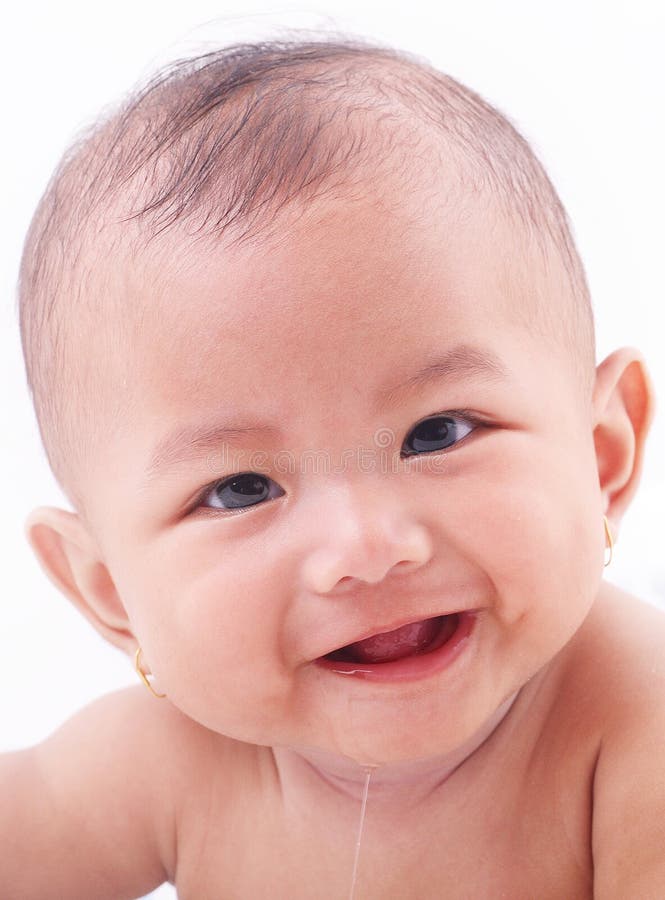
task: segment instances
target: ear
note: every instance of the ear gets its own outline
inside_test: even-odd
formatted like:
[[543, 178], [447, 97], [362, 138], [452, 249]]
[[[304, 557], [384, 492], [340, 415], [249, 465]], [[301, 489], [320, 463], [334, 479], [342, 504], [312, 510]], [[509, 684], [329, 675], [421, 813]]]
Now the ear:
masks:
[[593, 395], [594, 439], [600, 488], [603, 498], [603, 507], [610, 522], [612, 534], [616, 536], [622, 518], [637, 489], [641, 474], [646, 439], [653, 416], [655, 403], [652, 384], [641, 354], [633, 348], [622, 348], [609, 355], [597, 368]]
[[109, 572], [100, 555], [95, 542], [77, 514], [53, 507], [41, 507], [34, 510], [28, 517], [24, 525], [24, 532], [41, 566], [51, 581], [74, 605], [105, 639], [130, 655], [136, 648], [137, 642], [132, 632], [128, 617]]

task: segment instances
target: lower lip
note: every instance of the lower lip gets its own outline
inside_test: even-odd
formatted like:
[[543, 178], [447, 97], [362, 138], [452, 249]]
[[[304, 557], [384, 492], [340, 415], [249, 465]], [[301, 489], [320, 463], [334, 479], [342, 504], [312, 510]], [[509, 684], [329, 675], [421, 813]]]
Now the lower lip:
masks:
[[370, 664], [346, 662], [338, 662], [322, 658], [316, 660], [317, 665], [335, 674], [380, 682], [413, 681], [431, 676], [448, 667], [461, 654], [468, 643], [476, 621], [476, 611], [465, 611], [458, 614], [459, 620], [456, 630], [442, 646], [428, 653], [406, 657], [391, 662]]

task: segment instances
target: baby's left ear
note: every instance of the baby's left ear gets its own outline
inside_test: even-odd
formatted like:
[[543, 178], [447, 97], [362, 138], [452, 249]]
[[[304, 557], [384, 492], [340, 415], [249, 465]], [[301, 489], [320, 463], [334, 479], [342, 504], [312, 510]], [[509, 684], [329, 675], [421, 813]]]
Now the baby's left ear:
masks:
[[641, 474], [645, 443], [654, 412], [655, 402], [652, 383], [640, 352], [633, 348], [621, 348], [610, 355], [597, 367], [593, 398], [593, 412], [594, 436], [599, 480], [605, 512], [610, 521], [612, 533], [616, 535], [620, 521], [637, 489]]

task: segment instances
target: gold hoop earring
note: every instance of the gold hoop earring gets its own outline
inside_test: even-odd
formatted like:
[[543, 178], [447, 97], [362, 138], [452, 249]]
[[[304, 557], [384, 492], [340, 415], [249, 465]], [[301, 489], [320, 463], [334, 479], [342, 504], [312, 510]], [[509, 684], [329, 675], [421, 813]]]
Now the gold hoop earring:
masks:
[[166, 697], [166, 694], [160, 694], [155, 691], [146, 674], [141, 667], [140, 662], [140, 657], [142, 650], [139, 644], [136, 652], [134, 665], [139, 676], [145, 685], [156, 698], [162, 698]]
[[605, 531], [606, 541], [606, 545], [609, 549], [609, 556], [607, 560], [604, 564], [604, 568], [605, 567], [609, 566], [612, 561], [613, 555], [613, 548], [614, 544], [608, 520], [606, 516], [603, 516], [604, 527]]

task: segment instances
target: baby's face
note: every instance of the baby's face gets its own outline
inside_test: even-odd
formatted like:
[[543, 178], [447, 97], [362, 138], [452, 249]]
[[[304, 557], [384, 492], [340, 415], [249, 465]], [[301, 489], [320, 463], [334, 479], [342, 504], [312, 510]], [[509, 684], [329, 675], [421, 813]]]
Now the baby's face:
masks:
[[[431, 181], [407, 190], [397, 176], [367, 187], [364, 198], [320, 201], [292, 218], [277, 240], [233, 250], [173, 248], [174, 265], [144, 271], [141, 303], [148, 309], [126, 367], [133, 415], [99, 464], [92, 505], [107, 563], [158, 687], [185, 713], [213, 730], [258, 744], [324, 748], [359, 760], [392, 761], [438, 754], [458, 747], [567, 642], [587, 614], [600, 581], [603, 559], [602, 507], [589, 413], [566, 355], [523, 324], [530, 293], [561, 290], [554, 265], [548, 282], [538, 266], [520, 275], [516, 232], [478, 208], [449, 208]], [[411, 680], [380, 681], [333, 672], [316, 659], [362, 636], [451, 611], [477, 609], [473, 631], [455, 660], [442, 670]], [[416, 371], [448, 354], [437, 375], [405, 387]], [[170, 447], [147, 477], [155, 448], [166, 440]]]

